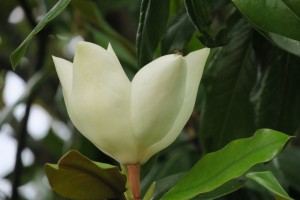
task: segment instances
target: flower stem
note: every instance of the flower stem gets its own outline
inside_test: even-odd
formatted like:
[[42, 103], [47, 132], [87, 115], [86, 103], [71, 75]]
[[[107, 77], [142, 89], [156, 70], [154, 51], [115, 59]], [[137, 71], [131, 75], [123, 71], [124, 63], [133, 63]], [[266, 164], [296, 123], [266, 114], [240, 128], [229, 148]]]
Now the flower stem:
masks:
[[140, 191], [140, 165], [136, 164], [137, 165], [127, 165], [127, 169], [129, 185], [133, 195], [134, 199], [135, 200], [141, 200]]

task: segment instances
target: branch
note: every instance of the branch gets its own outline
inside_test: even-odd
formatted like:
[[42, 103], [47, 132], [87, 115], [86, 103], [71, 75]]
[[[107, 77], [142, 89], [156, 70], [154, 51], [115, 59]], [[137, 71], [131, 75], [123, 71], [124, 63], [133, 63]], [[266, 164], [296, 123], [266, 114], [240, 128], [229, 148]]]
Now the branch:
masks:
[[19, 2], [25, 13], [26, 17], [28, 20], [32, 28], [34, 28], [37, 24], [31, 12], [32, 9], [31, 9], [26, 0], [19, 0]]
[[[32, 105], [36, 96], [37, 96], [38, 92], [37, 91], [35, 92], [30, 94], [26, 104], [26, 108], [25, 113], [20, 125], [19, 132], [18, 144], [16, 156], [16, 160], [14, 170], [14, 172], [12, 190], [12, 199], [17, 200], [19, 199], [18, 187], [20, 186], [20, 182], [22, 174], [22, 170], [23, 166], [21, 158], [21, 154], [24, 149], [26, 146], [26, 142], [28, 134], [27, 129], [28, 121], [31, 108]], [[48, 27], [48, 29], [44, 29], [36, 36], [38, 36], [38, 40], [37, 59], [34, 67], [34, 71], [38, 71], [43, 67], [45, 58], [48, 41], [47, 38], [49, 31], [53, 29]], [[19, 0], [20, 3], [25, 12], [26, 16], [28, 19], [30, 23], [33, 28], [36, 26], [36, 23], [31, 12], [31, 10], [29, 6], [26, 1], [27, 0]]]
[[30, 112], [33, 101], [33, 96], [35, 95], [30, 95], [30, 96], [26, 104], [26, 108], [24, 116], [21, 122], [20, 128], [19, 131], [18, 145], [17, 149], [15, 166], [14, 169], [14, 173], [12, 191], [12, 199], [16, 200], [19, 199], [18, 186], [20, 185], [20, 181], [22, 170], [23, 164], [22, 166], [21, 154], [26, 145], [26, 143], [25, 141], [27, 137], [27, 126]]

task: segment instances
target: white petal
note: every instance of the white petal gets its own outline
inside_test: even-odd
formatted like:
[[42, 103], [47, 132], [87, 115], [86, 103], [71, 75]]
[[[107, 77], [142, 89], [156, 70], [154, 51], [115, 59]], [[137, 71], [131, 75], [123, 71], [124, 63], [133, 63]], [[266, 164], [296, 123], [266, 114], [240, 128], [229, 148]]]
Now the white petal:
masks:
[[108, 51], [111, 55], [116, 61], [117, 62], [120, 64], [121, 67], [121, 65], [112, 47], [110, 43], [109, 42], [107, 49], [107, 53]]
[[62, 85], [64, 97], [67, 104], [67, 100], [71, 92], [72, 86], [73, 67], [73, 64], [70, 62], [64, 59], [52, 56], [57, 73], [60, 81]]
[[147, 161], [151, 156], [160, 151], [171, 144], [175, 140], [182, 130], [184, 126], [188, 120], [192, 112], [194, 107], [198, 89], [199, 85], [202, 75], [205, 64], [210, 51], [208, 48], [205, 48], [200, 50], [193, 52], [188, 55], [184, 59], [187, 65], [187, 79], [185, 97], [183, 105], [171, 130], [158, 142], [148, 149], [148, 150], [145, 154], [146, 157], [140, 160]]
[[[74, 60], [74, 78], [73, 83], [75, 88], [80, 90], [82, 89], [85, 90], [90, 87], [94, 87], [96, 88], [99, 86], [105, 87], [109, 90], [116, 95], [121, 97], [127, 94], [127, 91], [130, 87], [130, 82], [118, 60], [114, 54], [113, 56], [111, 51], [112, 50], [108, 51], [97, 45], [92, 43], [84, 42], [78, 42]], [[80, 88], [76, 88], [77, 86]]]
[[133, 79], [132, 84], [131, 106], [132, 108], [132, 120], [134, 132], [137, 141], [140, 149], [141, 154], [144, 148], [157, 142], [167, 134], [171, 128], [182, 106], [186, 84], [186, 67], [182, 56], [174, 55], [169, 55], [161, 57], [150, 63], [139, 71]]
[[74, 61], [74, 74], [72, 94], [69, 107], [67, 106], [68, 112], [72, 121], [78, 130], [101, 150], [120, 162], [128, 162], [137, 163], [137, 152], [132, 133], [132, 128], [130, 118], [130, 83], [122, 68], [112, 55], [104, 49], [91, 43], [82, 42], [78, 44]]

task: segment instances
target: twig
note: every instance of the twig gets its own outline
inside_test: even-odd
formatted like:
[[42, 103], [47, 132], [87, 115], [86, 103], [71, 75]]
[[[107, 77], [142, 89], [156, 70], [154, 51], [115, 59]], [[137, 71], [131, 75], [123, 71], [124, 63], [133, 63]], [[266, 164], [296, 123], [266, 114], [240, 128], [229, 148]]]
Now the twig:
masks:
[[[28, 133], [27, 130], [28, 121], [30, 113], [31, 107], [37, 94], [37, 90], [35, 92], [30, 94], [26, 104], [26, 108], [25, 113], [20, 125], [19, 132], [18, 144], [16, 156], [16, 160], [14, 170], [14, 172], [12, 190], [12, 199], [17, 200], [19, 199], [18, 187], [20, 186], [20, 182], [22, 173], [23, 163], [22, 165], [21, 154], [22, 152], [26, 146], [26, 141]], [[38, 39], [37, 60], [35, 64], [34, 71], [38, 71], [39, 70], [43, 67], [47, 44], [47, 38], [49, 29], [47, 30], [43, 29], [38, 35]], [[20, 4], [24, 10], [25, 13], [33, 29], [36, 25], [36, 23], [32, 14], [29, 6], [26, 1], [27, 0], [19, 0]]]
[[21, 154], [26, 145], [26, 143], [25, 141], [28, 133], [27, 132], [27, 126], [30, 112], [33, 101], [33, 95], [31, 95], [28, 100], [26, 104], [26, 108], [24, 116], [21, 122], [21, 125], [19, 131], [18, 148], [17, 146], [16, 160], [14, 170], [14, 174], [12, 190], [12, 199], [16, 200], [19, 199], [18, 187], [20, 184], [20, 180], [22, 172], [22, 167], [23, 167], [21, 158]]

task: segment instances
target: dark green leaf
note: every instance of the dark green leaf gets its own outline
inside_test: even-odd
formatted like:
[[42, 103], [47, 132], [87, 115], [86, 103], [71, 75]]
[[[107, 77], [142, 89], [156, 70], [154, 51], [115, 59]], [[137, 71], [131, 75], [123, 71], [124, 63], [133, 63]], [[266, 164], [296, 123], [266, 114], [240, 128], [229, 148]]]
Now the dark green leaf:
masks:
[[[97, 5], [94, 1], [86, 0], [72, 0], [71, 5], [82, 13], [84, 17], [96, 27], [98, 33], [93, 33], [98, 35], [102, 34], [102, 35], [107, 37], [108, 42], [111, 42], [121, 47], [121, 49], [122, 53], [126, 53], [127, 59], [131, 61], [133, 60], [136, 61], [136, 55], [135, 51], [134, 46], [112, 28], [107, 22], [102, 15], [102, 14], [97, 7]], [[114, 49], [119, 53], [118, 50], [119, 51], [118, 47]], [[89, 30], [92, 31], [91, 27]]]
[[270, 161], [272, 159], [280, 152], [286, 143], [291, 137], [279, 132], [268, 129], [261, 129], [256, 132], [254, 136], [250, 138], [240, 139], [233, 141], [219, 151], [207, 154], [186, 174], [184, 178], [177, 183], [167, 194], [161, 198], [164, 200], [188, 199], [196, 196], [196, 195], [212, 191], [230, 180], [238, 177], [242, 175], [254, 165], [258, 163]]
[[247, 173], [246, 176], [247, 177], [251, 179], [267, 189], [271, 192], [278, 196], [283, 200], [289, 200], [293, 199], [289, 197], [289, 196], [281, 186], [273, 175], [272, 172], [268, 171], [264, 172], [255, 172]]
[[233, 192], [243, 187], [245, 184], [247, 180], [244, 178], [241, 177], [230, 180], [219, 187], [214, 190], [210, 192], [205, 193], [195, 196], [197, 197], [192, 198], [192, 200], [211, 200], [216, 199], [223, 196]]
[[111, 44], [116, 54], [122, 65], [122, 66], [126, 66], [126, 68], [123, 67], [123, 68], [130, 79], [134, 76], [138, 70], [135, 56], [132, 55], [130, 50], [125, 46], [117, 39], [106, 33], [98, 30], [89, 25], [85, 25], [89, 28], [90, 33], [93, 37], [94, 42], [101, 46], [105, 48], [107, 47], [109, 42]]
[[163, 55], [171, 53], [174, 53], [174, 51], [179, 50], [179, 51], [183, 50], [183, 49], [190, 39], [195, 31], [195, 29], [189, 18], [186, 13], [187, 12], [180, 12], [179, 14], [175, 16], [170, 25], [164, 37], [163, 38], [161, 45], [161, 50]]
[[298, 18], [300, 21], [300, 4], [299, 0], [282, 0], [290, 9]]
[[278, 157], [279, 166], [281, 171], [286, 179], [287, 179], [290, 186], [291, 187], [295, 189], [299, 192], [300, 192], [300, 173], [299, 175], [300, 164], [299, 159], [300, 161], [300, 150], [298, 147], [288, 146]]
[[257, 85], [254, 90], [252, 100], [255, 105], [255, 116], [257, 128], [261, 128], [266, 127], [285, 132], [289, 134], [293, 134], [299, 126], [300, 111], [300, 89], [298, 84], [300, 73], [300, 58], [291, 55], [278, 49], [274, 49], [271, 54], [265, 65], [263, 66], [265, 70], [261, 71], [261, 79], [257, 81]]
[[252, 31], [251, 27], [242, 20], [240, 20], [233, 28], [230, 33], [231, 42], [222, 48], [217, 49], [208, 66], [203, 78], [203, 82], [206, 90], [204, 107], [200, 131], [203, 135], [208, 151], [213, 151], [223, 146], [230, 141], [237, 138], [250, 136], [254, 132], [253, 107], [249, 100], [251, 91], [256, 78], [257, 65], [254, 50], [251, 43]]
[[148, 190], [145, 195], [144, 194], [143, 200], [153, 200], [153, 198], [152, 198], [156, 184], [156, 182], [153, 182], [148, 189]]
[[298, 56], [299, 58], [300, 56], [300, 41], [294, 40], [274, 33], [266, 33], [262, 35], [266, 35], [266, 38], [270, 39], [274, 44], [286, 51], [290, 53]]
[[153, 194], [152, 198], [153, 200], [157, 200], [161, 199], [161, 197], [175, 185], [178, 181], [184, 177], [185, 173], [180, 173], [178, 174], [172, 175], [157, 181], [155, 185], [154, 193]]
[[[167, 158], [163, 163], [157, 160], [151, 169], [143, 179], [141, 184], [142, 194], [145, 192], [154, 181], [160, 180], [172, 175], [184, 172], [190, 169], [195, 163], [198, 159], [199, 154], [195, 152], [195, 148], [193, 144], [187, 144], [187, 139], [185, 134], [181, 134], [173, 144], [168, 148], [166, 150], [159, 153], [159, 157], [163, 158]], [[142, 166], [142, 175], [144, 168]]]
[[185, 0], [185, 4], [187, 12], [189, 16], [195, 27], [199, 30], [200, 34], [198, 37], [201, 42], [208, 47], [212, 47], [221, 46], [227, 43], [227, 32], [224, 30], [215, 30], [211, 27], [212, 21], [212, 9], [209, 2], [205, 0]]
[[213, 0], [215, 1], [208, 0], [204, 0], [207, 1], [212, 11], [215, 11], [230, 3], [230, 0]]
[[206, 33], [208, 33], [207, 30], [210, 25], [211, 25], [212, 21], [211, 13], [209, 5], [207, 1], [201, 0], [185, 0], [185, 4], [187, 11], [188, 14], [194, 24], [200, 31], [204, 31], [204, 35]]
[[292, 39], [300, 41], [300, 21], [291, 11], [281, 0], [263, 0], [259, 1], [245, 0], [233, 0], [233, 2], [236, 6], [255, 27], [264, 31], [276, 33], [286, 37]]
[[126, 190], [125, 186], [126, 182], [126, 176], [120, 172], [116, 166], [109, 165], [109, 164], [94, 162], [85, 157], [76, 151], [70, 151], [59, 160], [58, 164], [46, 164], [45, 169], [49, 182], [53, 190], [62, 196], [72, 199], [77, 200], [87, 199], [92, 200], [104, 199], [119, 198], [123, 197], [123, 194]]
[[136, 40], [138, 59], [138, 65], [140, 68], [153, 60], [154, 53], [165, 31], [168, 19], [169, 13], [170, 0], [142, 0], [141, 4], [139, 24], [137, 34], [137, 42]]
[[10, 58], [13, 69], [15, 69], [18, 64], [20, 60], [24, 55], [26, 51], [28, 45], [32, 38], [42, 30], [46, 24], [47, 24], [61, 13], [67, 6], [71, 0], [60, 0], [60, 1], [56, 3], [56, 4], [45, 16], [31, 32], [18, 48], [12, 53]]

